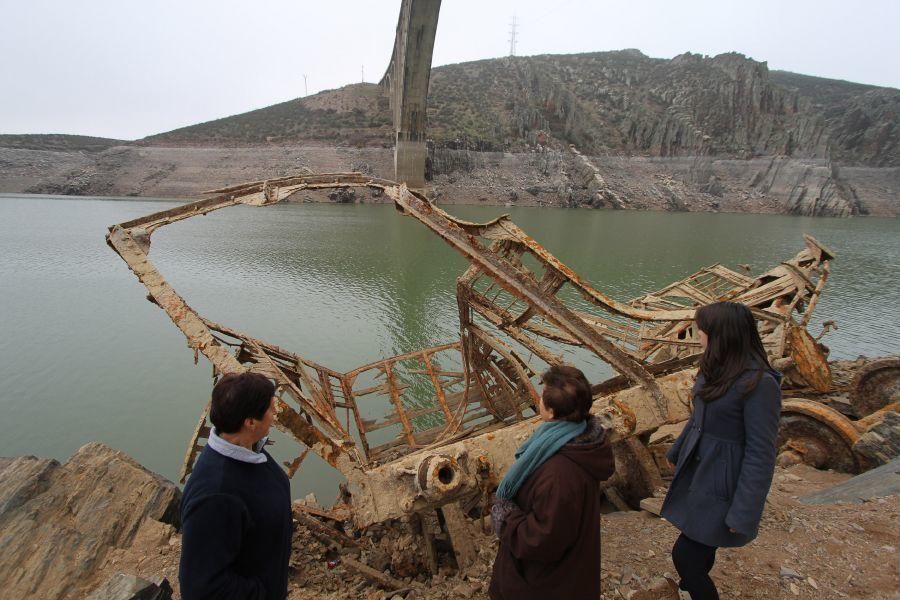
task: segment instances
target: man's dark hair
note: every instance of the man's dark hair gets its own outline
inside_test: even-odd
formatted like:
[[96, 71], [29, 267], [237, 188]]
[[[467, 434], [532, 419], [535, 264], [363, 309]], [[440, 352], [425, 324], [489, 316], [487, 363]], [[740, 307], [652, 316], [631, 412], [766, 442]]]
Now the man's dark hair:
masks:
[[224, 375], [213, 388], [210, 413], [209, 417], [217, 433], [235, 433], [240, 430], [246, 418], [262, 419], [269, 407], [275, 391], [275, 386], [269, 379], [258, 373], [245, 372]]
[[552, 366], [541, 377], [544, 388], [542, 396], [545, 407], [552, 409], [555, 420], [578, 422], [587, 419], [593, 401], [591, 387], [584, 374], [579, 369], [569, 366]]
[[699, 392], [700, 397], [708, 403], [722, 397], [745, 371], [756, 371], [756, 376], [751, 378], [742, 391], [746, 394], [753, 390], [761, 379], [764, 369], [770, 368], [766, 352], [759, 335], [755, 319], [747, 306], [732, 302], [718, 302], [700, 307], [696, 312], [695, 319], [696, 326], [708, 336], [707, 348], [701, 356], [698, 372], [703, 374], [705, 381]]

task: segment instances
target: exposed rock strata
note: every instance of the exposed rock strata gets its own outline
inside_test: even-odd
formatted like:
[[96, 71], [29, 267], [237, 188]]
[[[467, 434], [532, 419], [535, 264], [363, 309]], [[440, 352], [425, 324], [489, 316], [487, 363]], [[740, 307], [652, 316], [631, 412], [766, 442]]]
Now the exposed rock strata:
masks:
[[[439, 203], [502, 204], [665, 210], [777, 213], [817, 216], [900, 216], [900, 167], [838, 167], [826, 160], [777, 157], [740, 160], [705, 156], [655, 158], [584, 154], [580, 149], [542, 147], [535, 151], [516, 153], [432, 147], [429, 156], [429, 191]], [[356, 170], [387, 179], [393, 174], [391, 149], [320, 146], [274, 147], [261, 148], [154, 148], [119, 147], [94, 155], [24, 150], [0, 149], [0, 192], [190, 198], [215, 187], [237, 182], [283, 176], [309, 169], [320, 172]], [[386, 199], [357, 195], [355, 202], [380, 202]], [[327, 196], [310, 194], [296, 199], [328, 201]]]
[[0, 471], [0, 589], [5, 597], [55, 599], [83, 597], [98, 583], [95, 579], [109, 551], [130, 546], [137, 535], [151, 523], [171, 531], [178, 522], [180, 492], [174, 484], [147, 470], [125, 454], [98, 443], [83, 446], [64, 466], [53, 460], [24, 457], [14, 459]]

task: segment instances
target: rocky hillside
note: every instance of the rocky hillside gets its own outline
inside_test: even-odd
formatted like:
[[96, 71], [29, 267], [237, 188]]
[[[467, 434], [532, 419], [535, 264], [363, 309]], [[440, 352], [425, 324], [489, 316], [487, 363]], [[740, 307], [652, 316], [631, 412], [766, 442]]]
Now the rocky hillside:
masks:
[[[649, 58], [635, 49], [615, 52], [492, 59], [435, 68], [432, 73], [428, 112], [430, 137], [440, 146], [486, 150], [520, 151], [540, 145], [573, 144], [588, 155], [622, 154], [655, 157], [699, 155], [741, 158], [772, 156], [836, 159], [847, 165], [900, 166], [900, 91], [770, 70], [764, 64], [733, 53], [710, 57], [687, 53], [670, 60]], [[294, 143], [305, 140], [334, 141], [360, 146], [391, 144], [388, 100], [375, 84], [357, 84], [254, 111], [153, 136], [140, 142], [149, 145], [241, 145], [249, 143]]]

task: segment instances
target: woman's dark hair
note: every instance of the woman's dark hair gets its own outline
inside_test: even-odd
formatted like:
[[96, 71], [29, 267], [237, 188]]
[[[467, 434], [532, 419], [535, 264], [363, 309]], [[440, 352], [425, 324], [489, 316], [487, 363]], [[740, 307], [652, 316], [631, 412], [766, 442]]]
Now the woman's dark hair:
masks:
[[227, 374], [222, 377], [213, 388], [209, 418], [218, 433], [235, 433], [240, 430], [246, 418], [262, 419], [269, 407], [275, 391], [275, 386], [269, 379], [258, 373], [245, 372]]
[[769, 364], [767, 356], [758, 332], [755, 320], [750, 310], [743, 304], [731, 302], [719, 302], [703, 306], [697, 310], [695, 317], [696, 326], [708, 336], [707, 347], [700, 359], [699, 371], [704, 377], [704, 383], [699, 392], [700, 397], [707, 402], [719, 399], [746, 370], [757, 370], [757, 375], [749, 381], [744, 393], [748, 393], [755, 388]]
[[542, 375], [541, 379], [544, 386], [542, 397], [545, 407], [552, 409], [555, 420], [579, 422], [587, 418], [593, 401], [591, 387], [582, 371], [570, 366], [552, 366]]

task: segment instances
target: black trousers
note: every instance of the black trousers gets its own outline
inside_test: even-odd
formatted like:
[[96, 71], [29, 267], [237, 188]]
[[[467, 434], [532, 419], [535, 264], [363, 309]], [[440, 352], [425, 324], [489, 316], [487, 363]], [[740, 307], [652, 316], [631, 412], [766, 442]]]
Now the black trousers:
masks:
[[714, 565], [717, 547], [704, 545], [687, 537], [682, 533], [675, 542], [672, 551], [673, 561], [681, 579], [680, 588], [690, 593], [692, 600], [718, 600], [719, 596], [716, 588], [709, 574]]

